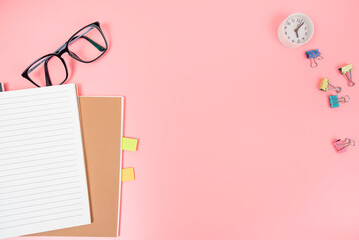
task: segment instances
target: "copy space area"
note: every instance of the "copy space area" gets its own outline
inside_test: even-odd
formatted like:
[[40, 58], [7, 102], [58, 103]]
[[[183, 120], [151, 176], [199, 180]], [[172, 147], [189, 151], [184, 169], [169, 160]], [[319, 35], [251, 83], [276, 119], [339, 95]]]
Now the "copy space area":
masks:
[[[80, 96], [125, 96], [125, 136], [140, 138], [138, 152], [124, 152], [124, 167], [135, 167], [136, 181], [123, 183], [120, 229], [120, 239], [131, 240], [233, 239], [258, 240], [350, 240], [359, 238], [359, 147], [353, 147], [345, 153], [338, 154], [331, 143], [337, 138], [351, 137], [359, 142], [359, 30], [358, 0], [335, 1], [235, 0], [159, 0], [89, 1], [1, 0], [0, 5], [1, 52], [0, 56], [1, 82], [6, 82], [7, 91], [34, 87], [20, 76], [23, 70], [36, 59], [55, 50], [82, 26], [98, 20], [109, 44], [107, 53], [94, 63], [85, 64], [69, 59], [69, 83], [77, 84]], [[286, 17], [295, 12], [304, 13], [314, 21], [315, 33], [309, 43], [297, 49], [286, 48], [279, 41], [277, 35], [278, 26]], [[332, 110], [329, 105], [328, 94], [317, 89], [323, 77], [330, 79], [333, 84], [341, 86], [351, 98], [350, 102]], [[324, 58], [315, 69], [311, 68], [304, 51], [318, 48]], [[353, 79], [358, 85], [349, 88], [345, 79], [337, 69], [347, 64], [353, 64]], [[29, 240], [41, 240], [35, 236]]]

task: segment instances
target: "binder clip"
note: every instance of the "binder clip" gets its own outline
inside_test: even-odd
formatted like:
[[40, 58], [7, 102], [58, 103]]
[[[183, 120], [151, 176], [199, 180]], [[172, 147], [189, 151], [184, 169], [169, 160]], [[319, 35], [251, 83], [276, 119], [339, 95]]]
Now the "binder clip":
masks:
[[321, 60], [324, 58], [320, 55], [322, 54], [317, 50], [319, 49], [314, 49], [316, 50], [310, 50], [305, 52], [306, 54], [306, 56], [309, 60], [310, 58], [310, 65], [313, 69], [314, 68], [318, 66], [318, 62], [317, 64], [316, 60]]
[[332, 85], [331, 83], [330, 85], [330, 80], [326, 78], [323, 78], [320, 84], [319, 90], [321, 90], [327, 92], [328, 90], [332, 90], [337, 92], [335, 93], [340, 93], [342, 89], [341, 87], [337, 87]]
[[355, 146], [355, 141], [351, 139], [347, 138], [346, 138], [343, 140], [339, 139], [334, 142], [334, 145], [336, 149], [339, 153], [345, 152], [347, 150], [346, 148], [350, 146]]
[[330, 106], [332, 108], [339, 107], [339, 102], [344, 103], [348, 102], [350, 99], [351, 98], [347, 95], [346, 95], [343, 97], [338, 98], [338, 95], [331, 95], [333, 96], [329, 96]]
[[343, 76], [344, 74], [345, 76], [348, 81], [348, 85], [350, 86], [354, 86], [355, 84], [352, 79], [352, 75], [351, 72], [353, 68], [352, 69], [352, 64], [351, 64], [344, 66], [340, 68], [339, 69], [339, 70]]

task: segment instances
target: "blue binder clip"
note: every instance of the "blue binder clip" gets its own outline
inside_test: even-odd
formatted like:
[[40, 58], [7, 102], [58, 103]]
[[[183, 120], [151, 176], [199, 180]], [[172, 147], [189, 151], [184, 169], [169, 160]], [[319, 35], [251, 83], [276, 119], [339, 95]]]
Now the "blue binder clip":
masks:
[[309, 60], [310, 58], [310, 65], [313, 69], [314, 68], [318, 66], [318, 62], [317, 64], [316, 60], [321, 60], [324, 58], [320, 55], [322, 54], [317, 50], [319, 49], [314, 49], [316, 50], [310, 50], [305, 52], [306, 54], [306, 56]]
[[329, 96], [330, 106], [332, 108], [339, 107], [339, 102], [344, 103], [348, 102], [350, 99], [351, 98], [347, 95], [344, 96], [339, 98], [338, 95], [331, 95], [333, 96]]

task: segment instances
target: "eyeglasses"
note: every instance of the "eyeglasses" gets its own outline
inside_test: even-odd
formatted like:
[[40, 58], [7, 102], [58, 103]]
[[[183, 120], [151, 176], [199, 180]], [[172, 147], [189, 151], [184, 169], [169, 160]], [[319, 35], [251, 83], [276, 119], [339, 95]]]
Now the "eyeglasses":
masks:
[[100, 27], [100, 22], [95, 22], [84, 27], [78, 31], [65, 43], [53, 53], [48, 54], [40, 58], [30, 65], [22, 74], [22, 76], [38, 87], [57, 85], [63, 84], [68, 78], [68, 70], [65, 61], [62, 57], [63, 53], [68, 53], [71, 58], [84, 63], [90, 63], [101, 57], [108, 49], [108, 45], [105, 37]]

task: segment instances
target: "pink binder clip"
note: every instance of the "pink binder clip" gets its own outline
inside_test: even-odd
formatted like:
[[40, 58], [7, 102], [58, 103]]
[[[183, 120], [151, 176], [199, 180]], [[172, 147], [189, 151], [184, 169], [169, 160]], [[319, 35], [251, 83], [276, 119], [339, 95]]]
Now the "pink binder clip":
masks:
[[343, 140], [339, 139], [334, 142], [334, 145], [336, 149], [339, 153], [345, 152], [347, 150], [346, 148], [350, 146], [355, 146], [355, 141], [351, 139], [347, 138], [346, 138]]

